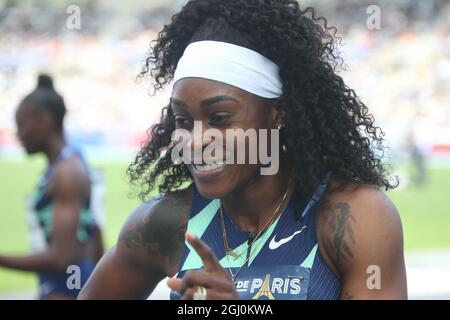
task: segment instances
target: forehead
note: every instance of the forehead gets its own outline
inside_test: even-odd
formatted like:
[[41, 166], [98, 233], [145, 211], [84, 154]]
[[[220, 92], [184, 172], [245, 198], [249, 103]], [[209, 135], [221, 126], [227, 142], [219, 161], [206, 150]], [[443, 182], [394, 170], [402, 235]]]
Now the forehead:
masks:
[[263, 98], [257, 96], [239, 88], [218, 81], [199, 78], [185, 78], [176, 82], [173, 88], [172, 97], [178, 99], [186, 101], [196, 102], [216, 96], [225, 95], [230, 96], [239, 101], [244, 101], [263, 102]]
[[31, 121], [35, 119], [38, 116], [42, 115], [44, 112], [35, 107], [34, 105], [28, 102], [24, 102], [18, 106], [16, 113], [16, 120], [27, 121]]
[[16, 118], [22, 118], [31, 115], [31, 108], [28, 104], [24, 103], [23, 103], [19, 105], [16, 111]]

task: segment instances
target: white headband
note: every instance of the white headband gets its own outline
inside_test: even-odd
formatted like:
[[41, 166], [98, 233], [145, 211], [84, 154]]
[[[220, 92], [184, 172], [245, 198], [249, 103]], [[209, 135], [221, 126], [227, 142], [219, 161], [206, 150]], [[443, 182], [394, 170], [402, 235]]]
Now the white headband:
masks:
[[179, 80], [192, 77], [213, 80], [234, 86], [264, 98], [276, 98], [282, 96], [282, 85], [279, 73], [279, 67], [273, 62], [255, 51], [239, 46], [223, 42], [211, 41], [198, 41], [188, 45], [179, 61], [174, 76], [173, 82], [174, 84]]

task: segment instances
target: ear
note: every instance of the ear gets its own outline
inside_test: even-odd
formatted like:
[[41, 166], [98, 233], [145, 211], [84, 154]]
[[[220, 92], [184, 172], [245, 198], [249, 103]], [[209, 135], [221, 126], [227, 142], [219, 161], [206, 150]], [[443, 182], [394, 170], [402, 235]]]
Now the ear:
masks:
[[284, 110], [278, 109], [277, 112], [277, 117], [276, 122], [278, 127], [278, 125], [283, 125], [283, 127], [285, 123], [286, 113]]
[[274, 127], [278, 127], [280, 124], [284, 124], [285, 122], [286, 112], [280, 108], [280, 98], [276, 99], [272, 102], [272, 122], [274, 125]]

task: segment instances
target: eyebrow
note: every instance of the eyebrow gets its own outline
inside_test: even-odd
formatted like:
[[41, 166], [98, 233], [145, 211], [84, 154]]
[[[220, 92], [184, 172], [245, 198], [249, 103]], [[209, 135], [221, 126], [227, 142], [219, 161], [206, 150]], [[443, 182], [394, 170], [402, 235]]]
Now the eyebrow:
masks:
[[[240, 102], [236, 99], [230, 96], [225, 95], [221, 95], [219, 96], [212, 97], [201, 101], [200, 104], [201, 107], [207, 107], [213, 104], [224, 101], [233, 101], [237, 103], [239, 103]], [[180, 106], [184, 108], [188, 108], [187, 104], [183, 101], [172, 97], [171, 99], [171, 103], [175, 105]]]
[[224, 101], [233, 101], [237, 103], [238, 103], [238, 100], [230, 96], [224, 95], [220, 95], [222, 96], [217, 96], [209, 98], [206, 99], [200, 102], [200, 106], [202, 107], [206, 107], [219, 102]]

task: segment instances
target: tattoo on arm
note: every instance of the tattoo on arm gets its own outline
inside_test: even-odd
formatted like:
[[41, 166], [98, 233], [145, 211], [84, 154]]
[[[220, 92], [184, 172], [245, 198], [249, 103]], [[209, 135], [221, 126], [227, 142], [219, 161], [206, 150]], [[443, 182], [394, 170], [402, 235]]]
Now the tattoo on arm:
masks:
[[357, 222], [351, 213], [351, 209], [348, 203], [344, 202], [341, 202], [331, 206], [330, 210], [331, 212], [331, 217], [329, 221], [329, 226], [333, 232], [332, 239], [328, 239], [328, 244], [333, 251], [334, 252], [337, 265], [339, 265], [343, 260], [347, 260], [353, 258], [353, 253], [351, 248], [351, 244], [355, 244], [354, 233], [352, 228], [352, 224]]
[[124, 231], [120, 239], [127, 247], [131, 249], [138, 248], [142, 248], [146, 247], [149, 254], [152, 255], [159, 253], [159, 247], [157, 242], [148, 242], [145, 240], [146, 230], [146, 226], [150, 224], [148, 218], [145, 218], [144, 221], [139, 222], [137, 225], [130, 229]]
[[169, 257], [169, 261], [174, 265], [178, 259], [179, 251], [183, 248], [187, 226], [187, 214], [189, 211], [189, 206], [183, 201], [178, 201], [174, 199], [170, 199], [170, 205], [159, 205], [157, 210], [154, 214], [148, 215], [141, 221], [131, 228], [122, 232], [119, 241], [123, 242], [125, 246], [131, 249], [145, 248], [150, 256], [155, 256], [160, 255]]

